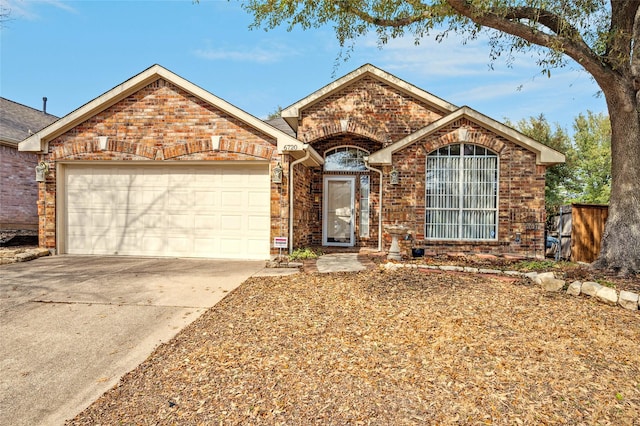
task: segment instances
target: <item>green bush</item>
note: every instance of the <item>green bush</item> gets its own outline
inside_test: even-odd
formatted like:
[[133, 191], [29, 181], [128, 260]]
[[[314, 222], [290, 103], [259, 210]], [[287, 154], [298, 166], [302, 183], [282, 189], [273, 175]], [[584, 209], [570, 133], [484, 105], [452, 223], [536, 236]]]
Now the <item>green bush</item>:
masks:
[[289, 256], [289, 260], [292, 261], [298, 260], [315, 259], [322, 255], [322, 252], [309, 248], [296, 248]]
[[554, 268], [558, 264], [554, 261], [548, 260], [527, 260], [518, 262], [515, 266], [517, 270], [532, 271], [545, 271]]

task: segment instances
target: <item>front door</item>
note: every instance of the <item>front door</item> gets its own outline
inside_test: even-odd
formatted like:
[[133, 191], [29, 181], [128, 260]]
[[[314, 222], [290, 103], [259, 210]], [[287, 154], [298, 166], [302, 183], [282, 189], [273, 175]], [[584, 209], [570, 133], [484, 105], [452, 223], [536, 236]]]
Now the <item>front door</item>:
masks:
[[332, 246], [354, 246], [354, 219], [353, 215], [354, 209], [355, 178], [352, 176], [324, 176], [323, 217], [323, 245]]

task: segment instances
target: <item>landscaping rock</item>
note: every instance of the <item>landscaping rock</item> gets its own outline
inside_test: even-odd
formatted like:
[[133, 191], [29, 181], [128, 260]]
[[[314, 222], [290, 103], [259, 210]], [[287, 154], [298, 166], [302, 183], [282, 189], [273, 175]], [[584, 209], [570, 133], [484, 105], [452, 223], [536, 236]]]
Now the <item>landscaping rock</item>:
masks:
[[538, 274], [536, 273], [538, 272], [527, 272], [529, 273], [524, 273], [523, 276], [529, 279], [534, 282], [535, 282], [536, 279]]
[[596, 294], [603, 286], [598, 283], [588, 281], [583, 283], [581, 288], [581, 292], [589, 296], [595, 296]]
[[624, 291], [620, 291], [618, 303], [624, 308], [630, 310], [634, 311], [639, 309], [640, 295], [635, 293], [622, 290]]
[[508, 270], [503, 272], [505, 275], [512, 276], [523, 276], [523, 273], [522, 273], [518, 271], [512, 271]]
[[484, 274], [501, 274], [502, 272], [503, 271], [491, 269], [479, 269], [479, 273]]
[[553, 272], [544, 272], [542, 273], [538, 273], [534, 279], [533, 279], [536, 284], [541, 285], [543, 280], [548, 279], [555, 279], [555, 276]]
[[487, 254], [480, 253], [476, 254], [474, 256], [480, 259], [489, 260], [496, 260], [499, 258], [496, 256], [491, 254]]
[[473, 273], [478, 273], [479, 271], [479, 269], [478, 268], [470, 267], [464, 267], [464, 272]]
[[582, 282], [578, 281], [574, 281], [569, 285], [567, 289], [567, 293], [574, 296], [578, 296], [581, 294]]
[[440, 266], [440, 269], [444, 271], [451, 271], [460, 272], [464, 272], [464, 268], [459, 266], [443, 265], [445, 266]]
[[12, 258], [16, 256], [18, 254], [24, 252], [24, 249], [12, 249], [10, 250], [1, 250], [0, 253], [0, 258]]
[[546, 291], [555, 292], [559, 291], [564, 287], [565, 283], [565, 281], [560, 279], [544, 277], [541, 281], [541, 287]]
[[26, 253], [21, 253], [16, 255], [15, 258], [17, 262], [24, 262], [32, 260], [38, 257], [35, 254], [31, 252], [24, 252]]
[[42, 257], [51, 255], [49, 249], [43, 248], [38, 248], [33, 250], [37, 257]]
[[418, 265], [418, 268], [421, 269], [435, 270], [439, 270], [440, 269], [439, 266], [435, 265]]
[[616, 305], [618, 302], [618, 294], [616, 290], [612, 288], [608, 287], [602, 286], [596, 293], [595, 297], [599, 300], [605, 303], [612, 305]]

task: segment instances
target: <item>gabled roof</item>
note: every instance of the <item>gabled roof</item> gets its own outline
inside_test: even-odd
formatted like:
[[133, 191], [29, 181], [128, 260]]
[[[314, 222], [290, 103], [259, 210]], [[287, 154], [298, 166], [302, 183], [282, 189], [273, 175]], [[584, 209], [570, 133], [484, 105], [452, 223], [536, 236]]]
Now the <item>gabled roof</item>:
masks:
[[462, 118], [465, 118], [479, 125], [484, 128], [502, 136], [508, 140], [530, 151], [536, 153], [536, 164], [543, 165], [553, 165], [565, 162], [565, 155], [505, 125], [466, 106], [463, 106], [454, 112], [449, 114], [400, 140], [370, 155], [368, 160], [370, 164], [383, 165], [392, 165], [392, 155], [410, 145], [448, 125]]
[[58, 117], [30, 107], [21, 104], [2, 97], [0, 97], [0, 142], [10, 146], [17, 147], [19, 142], [58, 119]]
[[444, 114], [455, 111], [458, 107], [440, 98], [390, 74], [370, 64], [365, 64], [359, 68], [334, 81], [301, 100], [281, 111], [281, 117], [287, 121], [294, 131], [297, 131], [298, 121], [301, 111], [307, 108], [341, 90], [345, 87], [359, 80], [368, 76], [372, 77], [387, 84], [404, 93], [426, 103]]
[[[279, 152], [288, 151], [295, 158], [303, 156], [302, 143], [284, 132], [266, 123], [262, 120], [244, 111], [194, 84], [161, 66], [156, 64], [110, 90], [96, 98], [52, 124], [31, 136], [19, 144], [19, 151], [46, 152], [48, 142], [115, 104], [130, 95], [159, 79], [163, 79], [191, 94], [237, 118], [251, 127], [275, 139]], [[313, 164], [323, 164], [322, 157], [309, 147]], [[291, 147], [287, 151], [284, 147]]]

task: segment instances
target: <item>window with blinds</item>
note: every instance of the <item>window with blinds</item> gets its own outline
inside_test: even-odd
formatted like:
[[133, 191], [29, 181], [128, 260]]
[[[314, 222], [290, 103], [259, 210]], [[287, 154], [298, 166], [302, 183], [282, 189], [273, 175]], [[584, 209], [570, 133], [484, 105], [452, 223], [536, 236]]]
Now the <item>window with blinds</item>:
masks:
[[428, 155], [426, 166], [426, 214], [425, 235], [427, 239], [450, 240], [497, 240], [498, 156], [484, 147], [470, 144], [455, 144], [440, 148]]

